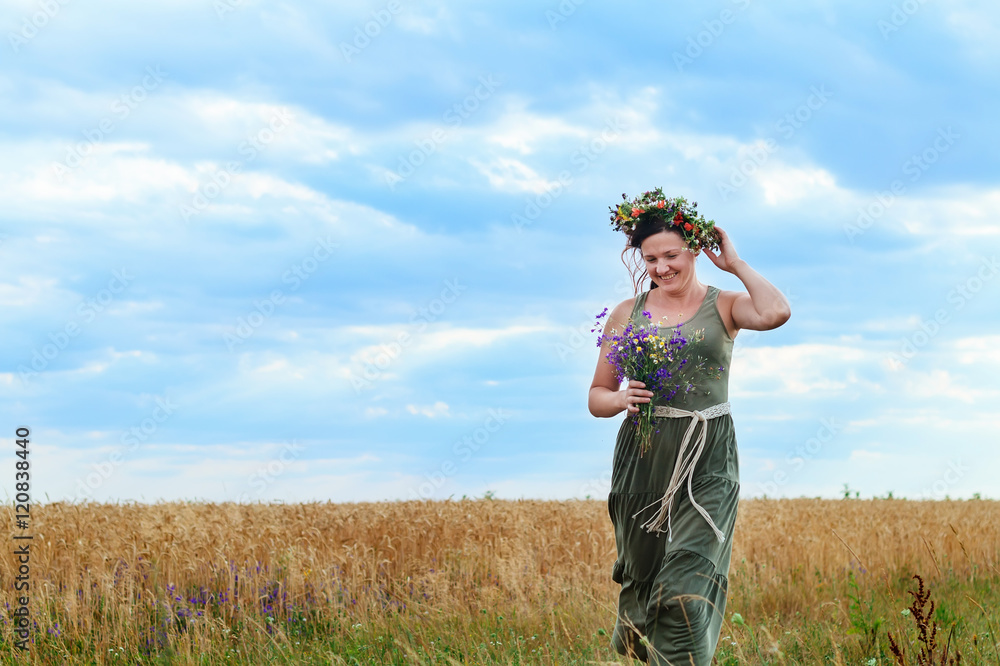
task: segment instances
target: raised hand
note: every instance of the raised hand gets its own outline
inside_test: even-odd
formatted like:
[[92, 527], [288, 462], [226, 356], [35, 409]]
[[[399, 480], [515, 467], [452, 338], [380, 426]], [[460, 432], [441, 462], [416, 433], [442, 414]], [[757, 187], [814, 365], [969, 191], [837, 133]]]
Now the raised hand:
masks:
[[713, 227], [718, 231], [720, 238], [719, 249], [718, 253], [705, 247], [704, 252], [715, 265], [722, 270], [727, 272], [734, 273], [737, 263], [741, 261], [727, 233], [719, 226]]

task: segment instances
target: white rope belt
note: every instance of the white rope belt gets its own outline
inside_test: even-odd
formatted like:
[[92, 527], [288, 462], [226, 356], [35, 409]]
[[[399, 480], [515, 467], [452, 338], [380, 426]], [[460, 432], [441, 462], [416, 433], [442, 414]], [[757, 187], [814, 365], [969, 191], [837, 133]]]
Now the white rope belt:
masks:
[[[634, 518], [650, 507], [660, 504], [660, 509], [652, 518], [642, 525], [649, 532], [663, 532], [662, 525], [667, 524], [668, 540], [672, 541], [671, 508], [675, 494], [683, 488], [685, 478], [691, 504], [704, 518], [712, 528], [720, 542], [725, 541], [725, 534], [716, 526], [708, 512], [695, 501], [692, 490], [692, 482], [695, 467], [707, 444], [707, 420], [731, 413], [729, 401], [701, 410], [688, 411], [669, 406], [659, 405], [654, 407], [654, 416], [662, 418], [690, 418], [691, 422], [686, 431], [679, 448], [675, 465], [671, 479], [663, 498], [648, 505], [632, 516]], [[689, 448], [691, 437], [699, 421], [703, 426], [693, 445]]]

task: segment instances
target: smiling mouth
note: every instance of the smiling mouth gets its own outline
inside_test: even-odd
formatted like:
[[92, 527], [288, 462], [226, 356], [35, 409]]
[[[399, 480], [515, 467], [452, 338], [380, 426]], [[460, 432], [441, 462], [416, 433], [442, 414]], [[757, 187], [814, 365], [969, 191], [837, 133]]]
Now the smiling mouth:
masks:
[[674, 272], [665, 276], [660, 276], [660, 279], [664, 281], [668, 281], [676, 277], [677, 273], [678, 272]]

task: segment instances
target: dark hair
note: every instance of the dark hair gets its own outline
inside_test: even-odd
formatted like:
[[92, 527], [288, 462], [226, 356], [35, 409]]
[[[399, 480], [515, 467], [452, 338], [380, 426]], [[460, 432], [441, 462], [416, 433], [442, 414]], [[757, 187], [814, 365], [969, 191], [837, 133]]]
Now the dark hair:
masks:
[[[641, 260], [641, 245], [648, 238], [663, 231], [675, 233], [684, 239], [680, 229], [664, 218], [663, 214], [656, 213], [645, 216], [636, 226], [628, 237], [626, 246], [622, 253], [622, 260], [629, 271], [632, 279], [635, 295], [639, 294], [648, 275]], [[626, 254], [631, 250], [631, 264], [626, 259]], [[650, 289], [659, 287], [654, 281]]]

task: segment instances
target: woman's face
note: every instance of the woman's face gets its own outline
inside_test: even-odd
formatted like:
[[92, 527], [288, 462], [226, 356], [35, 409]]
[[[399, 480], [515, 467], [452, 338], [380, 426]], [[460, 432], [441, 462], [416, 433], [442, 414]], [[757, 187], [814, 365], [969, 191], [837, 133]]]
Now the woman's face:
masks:
[[688, 286], [697, 282], [695, 271], [696, 255], [690, 251], [679, 234], [667, 231], [663, 231], [646, 238], [640, 246], [647, 273], [658, 286], [670, 292], [679, 292], [685, 290]]

